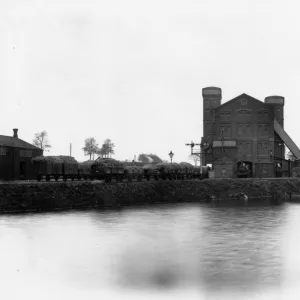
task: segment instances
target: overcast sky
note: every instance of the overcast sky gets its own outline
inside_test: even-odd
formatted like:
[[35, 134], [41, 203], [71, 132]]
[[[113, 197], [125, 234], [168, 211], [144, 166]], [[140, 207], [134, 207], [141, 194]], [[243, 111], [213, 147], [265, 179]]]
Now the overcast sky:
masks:
[[19, 137], [31, 143], [35, 133], [44, 130], [48, 132], [52, 148], [48, 155], [69, 155], [69, 143], [72, 143], [72, 155], [79, 161], [87, 160], [82, 151], [85, 138], [94, 136], [100, 145], [108, 137], [115, 143], [115, 159], [131, 159], [140, 153], [154, 153], [165, 159], [169, 159], [168, 154], [171, 149], [175, 153], [174, 162], [186, 161], [191, 150], [184, 143], [192, 141], [199, 142], [202, 135], [202, 87], [219, 86], [223, 93], [222, 103], [244, 93], [263, 101], [266, 96], [280, 95], [285, 97], [285, 129], [299, 146], [300, 136], [298, 128], [300, 92], [300, 1], [188, 0], [183, 1], [169, 0], [142, 1], [138, 0], [47, 0], [9, 0], [0, 2], [0, 71], [1, 135], [12, 135], [12, 128], [19, 128]]

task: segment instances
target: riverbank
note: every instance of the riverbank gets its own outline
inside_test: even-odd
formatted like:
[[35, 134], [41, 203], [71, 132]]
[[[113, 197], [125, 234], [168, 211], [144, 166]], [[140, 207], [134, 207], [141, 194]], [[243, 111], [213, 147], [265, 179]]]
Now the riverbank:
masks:
[[196, 180], [182, 181], [165, 181], [133, 182], [113, 183], [107, 184], [100, 181], [70, 182], [40, 182], [8, 183], [0, 185], [0, 213], [30, 211], [43, 211], [93, 207], [104, 208], [114, 208], [133, 205], [175, 202], [216, 202], [234, 200], [242, 202], [244, 199], [242, 193], [247, 195], [247, 201], [258, 201], [261, 199], [270, 198], [277, 203], [291, 199], [291, 195], [300, 195], [300, 179], [294, 178], [279, 178], [275, 179], [211, 179], [200, 181]]

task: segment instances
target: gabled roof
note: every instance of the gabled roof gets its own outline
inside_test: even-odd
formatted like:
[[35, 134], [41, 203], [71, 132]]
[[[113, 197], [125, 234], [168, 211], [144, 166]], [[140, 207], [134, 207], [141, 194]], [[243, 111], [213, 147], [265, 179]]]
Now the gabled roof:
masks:
[[9, 147], [22, 148], [36, 150], [41, 150], [40, 148], [36, 147], [31, 144], [24, 141], [18, 138], [14, 137], [7, 136], [1, 135], [0, 136], [0, 146], [5, 146]]
[[251, 100], [256, 101], [263, 105], [267, 105], [265, 103], [247, 94], [244, 93], [240, 95], [222, 104], [218, 107], [215, 109], [223, 108], [227, 105], [237, 100], [242, 98], [246, 98]]

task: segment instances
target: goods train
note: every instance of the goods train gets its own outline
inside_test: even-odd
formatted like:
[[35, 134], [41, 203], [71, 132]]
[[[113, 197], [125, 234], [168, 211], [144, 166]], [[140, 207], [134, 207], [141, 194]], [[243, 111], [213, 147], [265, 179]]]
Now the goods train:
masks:
[[110, 182], [113, 180], [120, 182], [124, 180], [129, 181], [139, 181], [152, 179], [156, 180], [163, 179], [161, 180], [194, 179], [202, 179], [208, 177], [208, 167], [195, 167], [190, 164], [185, 162], [179, 163], [171, 163], [145, 164], [134, 162], [130, 163], [122, 162], [109, 158], [99, 158], [94, 161], [90, 161], [79, 163], [72, 157], [66, 156], [42, 156], [31, 159], [34, 166], [36, 178], [39, 182], [44, 178], [46, 181], [63, 179], [65, 181], [69, 179], [74, 180], [81, 180], [94, 179], [105, 180], [105, 182]]

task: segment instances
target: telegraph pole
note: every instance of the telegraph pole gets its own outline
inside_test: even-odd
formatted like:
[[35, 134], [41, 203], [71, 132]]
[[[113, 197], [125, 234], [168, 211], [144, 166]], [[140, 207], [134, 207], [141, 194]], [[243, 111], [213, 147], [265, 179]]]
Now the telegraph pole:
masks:
[[72, 155], [71, 156], [72, 153], [72, 144], [70, 142], [70, 158]]

